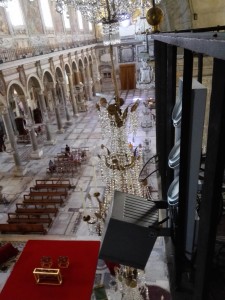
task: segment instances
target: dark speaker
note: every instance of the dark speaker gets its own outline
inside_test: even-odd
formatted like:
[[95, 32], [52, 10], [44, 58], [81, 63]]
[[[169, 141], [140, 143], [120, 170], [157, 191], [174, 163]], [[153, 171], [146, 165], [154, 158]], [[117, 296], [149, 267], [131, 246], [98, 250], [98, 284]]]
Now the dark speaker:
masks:
[[99, 257], [105, 260], [140, 269], [144, 269], [156, 240], [158, 234], [157, 230], [158, 216], [158, 209], [154, 202], [149, 201], [141, 197], [125, 193], [119, 191], [115, 191], [113, 200], [107, 217], [105, 229], [103, 236], [103, 240]]

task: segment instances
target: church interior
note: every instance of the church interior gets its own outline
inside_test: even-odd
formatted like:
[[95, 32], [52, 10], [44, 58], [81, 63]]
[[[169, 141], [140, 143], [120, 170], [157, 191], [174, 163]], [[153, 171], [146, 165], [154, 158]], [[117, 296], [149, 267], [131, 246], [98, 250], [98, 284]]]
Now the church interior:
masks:
[[223, 138], [225, 134], [225, 6], [223, 1], [176, 0], [0, 0], [0, 253], [0, 300], [49, 299], [108, 300], [225, 300], [225, 144]]

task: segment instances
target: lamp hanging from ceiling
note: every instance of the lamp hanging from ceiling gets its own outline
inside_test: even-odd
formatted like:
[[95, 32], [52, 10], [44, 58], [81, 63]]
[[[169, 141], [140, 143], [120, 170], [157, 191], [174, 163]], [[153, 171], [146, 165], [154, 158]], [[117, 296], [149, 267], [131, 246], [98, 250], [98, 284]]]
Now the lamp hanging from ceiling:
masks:
[[108, 22], [102, 24], [103, 42], [103, 43], [105, 46], [114, 45], [120, 43], [119, 25], [119, 22], [117, 21], [116, 21], [108, 23]]
[[[64, 10], [68, 10], [70, 8], [74, 8], [75, 10], [79, 10], [84, 19], [90, 22], [95, 24], [102, 23], [103, 39], [103, 44], [107, 46], [108, 45], [114, 45], [120, 43], [119, 26], [119, 22], [129, 19], [138, 8], [142, 10], [142, 15], [139, 19], [139, 32], [138, 36], [142, 37], [142, 32], [146, 31], [147, 25], [146, 19], [144, 16], [144, 8], [152, 6], [147, 0], [86, 0], [51, 0], [56, 2], [56, 11], [61, 14], [62, 14]], [[162, 1], [160, 0], [153, 0], [153, 8], [156, 2], [157, 5]], [[144, 29], [142, 28], [144, 25]]]
[[152, 33], [156, 33], [160, 31], [160, 30], [159, 26], [163, 19], [164, 15], [162, 9], [158, 6], [155, 5], [158, 4], [162, 1], [159, 2], [159, 0], [151, 0], [153, 1], [153, 5], [152, 8], [149, 9], [146, 14], [146, 19], [148, 23], [152, 26]]

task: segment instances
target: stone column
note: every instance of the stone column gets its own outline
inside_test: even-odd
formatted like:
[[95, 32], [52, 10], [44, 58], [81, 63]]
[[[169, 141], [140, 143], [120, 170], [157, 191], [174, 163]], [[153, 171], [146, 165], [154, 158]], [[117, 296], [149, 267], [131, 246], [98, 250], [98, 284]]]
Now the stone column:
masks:
[[64, 107], [65, 109], [67, 124], [68, 125], [72, 124], [70, 116], [67, 105], [66, 104], [67, 94], [66, 89], [63, 82], [60, 82], [59, 86], [60, 90], [63, 100]]
[[42, 92], [39, 92], [39, 101], [43, 117], [44, 122], [43, 122], [45, 126], [46, 137], [47, 139], [46, 144], [51, 145], [55, 144], [55, 140], [52, 137], [49, 124], [49, 120], [47, 111], [45, 101], [44, 96]]
[[2, 114], [3, 120], [5, 127], [8, 139], [10, 143], [15, 164], [15, 169], [14, 167], [13, 174], [16, 176], [21, 176], [25, 175], [27, 171], [25, 167], [23, 166], [22, 165], [20, 157], [18, 151], [17, 145], [14, 134], [11, 122], [8, 111], [9, 110], [5, 109]]
[[69, 84], [70, 93], [72, 105], [73, 110], [73, 114], [74, 116], [78, 116], [78, 109], [76, 101], [74, 94], [74, 88], [73, 84], [72, 75], [68, 73], [67, 76], [68, 76]]
[[52, 87], [52, 93], [54, 105], [55, 112], [57, 124], [58, 129], [57, 133], [63, 133], [64, 131], [64, 129], [62, 127], [62, 122], [60, 114], [59, 106], [59, 102], [57, 97], [56, 88], [54, 87]]
[[28, 104], [26, 99], [24, 99], [23, 102], [26, 118], [25, 116], [26, 122], [26, 126], [29, 132], [30, 140], [31, 140], [32, 150], [30, 157], [34, 159], [38, 159], [42, 157], [43, 153], [43, 150], [41, 149], [39, 149], [36, 135], [35, 130], [33, 125], [33, 121]]
[[84, 87], [84, 92], [86, 100], [89, 100], [89, 96], [88, 95], [86, 81], [85, 71], [82, 67], [81, 72], [81, 74], [83, 79]]
[[93, 77], [94, 79], [93, 72], [93, 66], [94, 65], [90, 64], [90, 74], [92, 81], [92, 96], [96, 96], [96, 91], [94, 82]]
[[83, 92], [84, 86], [81, 82], [81, 84], [79, 84], [75, 86], [77, 98], [78, 101], [77, 102], [79, 111], [87, 111], [87, 108], [86, 101], [83, 96]]
[[94, 80], [93, 85], [94, 89], [93, 92], [96, 97], [96, 93], [100, 93], [101, 91], [101, 86], [100, 82], [101, 78], [99, 71], [99, 69], [98, 65], [97, 60], [94, 60], [94, 63], [92, 65], [92, 70], [91, 68], [92, 73], [92, 77]]
[[93, 81], [91, 77], [89, 66], [90, 65], [87, 65], [85, 71], [86, 69], [86, 82], [87, 82], [86, 84], [87, 88], [88, 100], [91, 100], [93, 95], [92, 90]]

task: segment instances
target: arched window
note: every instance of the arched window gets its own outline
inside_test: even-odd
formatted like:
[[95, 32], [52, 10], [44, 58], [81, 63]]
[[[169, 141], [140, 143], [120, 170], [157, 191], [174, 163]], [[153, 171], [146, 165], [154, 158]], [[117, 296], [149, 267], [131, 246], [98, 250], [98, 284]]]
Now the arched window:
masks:
[[41, 7], [41, 11], [44, 23], [46, 28], [52, 28], [54, 27], [53, 24], [51, 13], [49, 5], [49, 2], [45, 0], [40, 0]]
[[13, 0], [8, 2], [8, 5], [6, 9], [10, 20], [12, 25], [12, 26], [16, 27], [17, 26], [21, 26], [25, 25], [21, 8], [19, 1], [20, 0]]
[[82, 16], [80, 11], [79, 10], [77, 11], [78, 25], [80, 30], [83, 30], [83, 21]]

